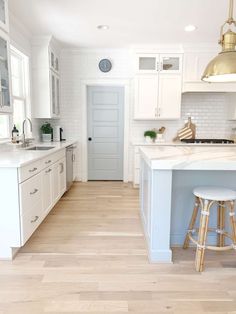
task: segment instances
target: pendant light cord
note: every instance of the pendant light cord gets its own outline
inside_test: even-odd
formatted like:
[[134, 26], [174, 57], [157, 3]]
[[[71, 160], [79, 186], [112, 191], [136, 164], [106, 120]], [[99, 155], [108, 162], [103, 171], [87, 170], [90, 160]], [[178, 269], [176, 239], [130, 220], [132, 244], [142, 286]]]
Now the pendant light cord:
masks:
[[230, 26], [232, 23], [236, 23], [235, 22], [233, 18], [233, 12], [234, 4], [234, 0], [229, 0], [229, 17], [227, 21], [227, 22]]

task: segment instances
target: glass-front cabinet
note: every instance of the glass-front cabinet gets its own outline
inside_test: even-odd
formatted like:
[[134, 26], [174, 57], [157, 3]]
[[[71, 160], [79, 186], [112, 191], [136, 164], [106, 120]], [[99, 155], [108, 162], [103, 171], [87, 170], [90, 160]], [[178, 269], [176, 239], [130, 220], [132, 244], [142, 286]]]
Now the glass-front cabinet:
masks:
[[1, 31], [0, 32], [0, 112], [11, 112], [12, 110], [11, 103], [10, 82], [9, 53], [9, 43], [6, 35]]
[[182, 72], [182, 54], [139, 54], [138, 56], [137, 54], [136, 71], [140, 74], [142, 73], [147, 74], [151, 74], [159, 72], [162, 73], [178, 73]]
[[59, 116], [60, 112], [60, 85], [59, 76], [55, 73], [52, 71], [50, 71], [50, 81], [51, 87], [50, 85], [51, 95], [51, 110], [52, 110], [51, 114], [53, 118], [55, 118]]
[[8, 13], [8, 1], [6, 0], [0, 0], [0, 28], [4, 30], [5, 32], [9, 32], [9, 28]]

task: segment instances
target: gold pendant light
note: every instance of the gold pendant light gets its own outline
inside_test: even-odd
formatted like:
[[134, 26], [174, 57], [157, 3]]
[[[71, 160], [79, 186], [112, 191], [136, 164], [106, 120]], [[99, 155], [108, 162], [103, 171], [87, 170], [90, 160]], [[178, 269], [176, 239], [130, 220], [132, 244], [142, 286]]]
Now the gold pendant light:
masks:
[[[223, 25], [222, 24], [219, 43], [222, 47], [222, 51], [208, 64], [205, 70], [201, 79], [207, 82], [236, 82], [236, 33], [231, 30], [230, 26], [236, 26], [236, 22], [233, 18], [233, 0], [230, 0], [229, 9], [229, 17]], [[229, 29], [224, 33], [223, 33], [225, 25], [229, 25]]]

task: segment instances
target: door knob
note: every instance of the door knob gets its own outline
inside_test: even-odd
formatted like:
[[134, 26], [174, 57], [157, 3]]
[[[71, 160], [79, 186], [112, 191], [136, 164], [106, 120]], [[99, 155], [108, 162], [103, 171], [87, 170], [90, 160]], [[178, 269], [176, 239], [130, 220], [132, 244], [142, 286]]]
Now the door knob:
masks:
[[90, 137], [89, 136], [88, 141], [92, 141], [92, 138]]

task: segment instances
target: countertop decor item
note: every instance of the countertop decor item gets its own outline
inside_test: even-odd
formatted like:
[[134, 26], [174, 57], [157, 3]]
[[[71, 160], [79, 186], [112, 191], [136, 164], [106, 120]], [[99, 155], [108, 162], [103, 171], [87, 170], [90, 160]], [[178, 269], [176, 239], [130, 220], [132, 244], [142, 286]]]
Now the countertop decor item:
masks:
[[[222, 46], [222, 50], [207, 66], [202, 76], [202, 80], [208, 82], [236, 82], [236, 33], [231, 30], [232, 26], [236, 27], [236, 22], [233, 17], [233, 10], [234, 0], [229, 0], [229, 16], [225, 23], [221, 27], [219, 44]], [[228, 30], [224, 33], [224, 27], [228, 24]]]
[[190, 118], [189, 116], [188, 121], [183, 128], [178, 131], [177, 136], [173, 139], [174, 141], [178, 140], [187, 139], [194, 139], [196, 134], [196, 125], [192, 123], [191, 116]]
[[148, 143], [155, 142], [155, 140], [157, 136], [157, 134], [155, 130], [148, 130], [144, 132], [145, 141]]
[[163, 142], [164, 141], [163, 136], [164, 133], [166, 128], [164, 127], [162, 127], [157, 130], [155, 130], [157, 135], [156, 140], [156, 142]]
[[99, 66], [100, 71], [104, 72], [105, 73], [109, 72], [112, 68], [112, 64], [110, 60], [108, 59], [102, 59], [101, 61], [100, 59]]
[[42, 141], [45, 142], [51, 142], [52, 140], [52, 135], [53, 129], [50, 123], [46, 122], [41, 126], [41, 128], [40, 129], [42, 133]]

